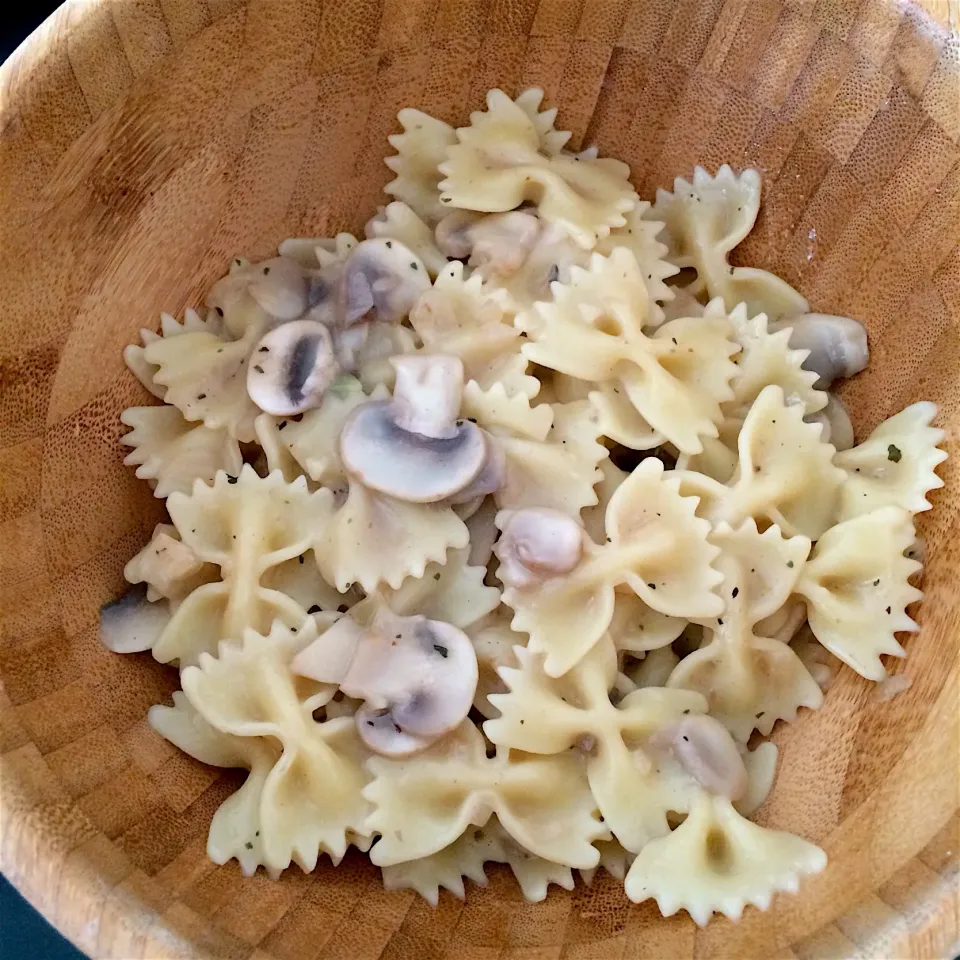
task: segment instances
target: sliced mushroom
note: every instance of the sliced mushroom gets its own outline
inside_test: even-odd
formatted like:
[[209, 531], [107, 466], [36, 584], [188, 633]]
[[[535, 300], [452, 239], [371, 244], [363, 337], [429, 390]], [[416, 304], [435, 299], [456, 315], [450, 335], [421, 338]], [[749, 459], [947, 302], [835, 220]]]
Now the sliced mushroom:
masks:
[[463, 363], [458, 357], [445, 355], [409, 355], [390, 358], [396, 374], [393, 398], [395, 423], [403, 430], [433, 439], [448, 439], [457, 433], [456, 421], [461, 404], [464, 372]]
[[330, 333], [323, 324], [313, 320], [301, 320], [282, 324], [266, 334], [254, 349], [249, 362], [247, 381], [247, 391], [252, 401], [264, 412], [277, 416], [294, 415], [319, 405], [326, 390], [339, 371], [334, 355]]
[[849, 449], [854, 445], [854, 431], [849, 415], [841, 401], [831, 393], [825, 408], [804, 418], [808, 422], [820, 423], [823, 427], [821, 438], [824, 442], [832, 444], [838, 452]]
[[358, 244], [346, 261], [341, 282], [342, 309], [341, 314], [343, 323], [348, 326], [360, 320], [372, 309], [376, 311], [377, 319], [386, 322], [396, 322], [407, 316], [421, 294], [431, 287], [426, 267], [415, 253], [398, 241], [390, 239], [369, 239]]
[[339, 687], [346, 696], [364, 700], [366, 709], [358, 717], [358, 726], [374, 726], [367, 721], [377, 718], [385, 727], [387, 715], [400, 732], [433, 741], [453, 729], [466, 717], [472, 703], [478, 680], [478, 668], [473, 646], [465, 633], [448, 623], [428, 619], [422, 616], [401, 617], [382, 611], [361, 638], [349, 668]]
[[256, 265], [253, 277], [249, 283], [248, 290], [253, 298], [263, 310], [280, 321], [288, 321], [300, 318], [307, 309], [309, 284], [304, 269], [295, 260], [281, 256]]
[[355, 721], [360, 738], [370, 750], [382, 755], [396, 758], [409, 756], [425, 749], [433, 743], [433, 739], [414, 735], [403, 730], [395, 721], [389, 710], [377, 710], [365, 704], [355, 714]]
[[690, 715], [661, 729], [649, 741], [655, 749], [669, 749], [686, 771], [708, 792], [736, 801], [745, 795], [749, 782], [743, 759], [730, 733], [719, 721], [708, 715]]
[[133, 653], [151, 649], [170, 620], [171, 616], [167, 603], [163, 601], [152, 603], [146, 599], [146, 584], [138, 584], [121, 597], [102, 606], [100, 612], [99, 638], [104, 647], [116, 653]]
[[850, 377], [866, 368], [869, 356], [866, 329], [857, 321], [846, 317], [818, 314], [806, 314], [769, 324], [771, 330], [792, 328], [789, 344], [792, 349], [808, 349], [809, 355], [803, 362], [803, 367], [818, 374], [817, 389], [827, 389], [836, 379]]
[[483, 467], [471, 483], [450, 498], [450, 502], [457, 505], [477, 501], [475, 509], [479, 509], [484, 497], [497, 491], [503, 486], [506, 476], [506, 457], [502, 450], [493, 437], [488, 434], [484, 434], [487, 451]]
[[292, 673], [324, 683], [339, 684], [347, 673], [365, 629], [354, 621], [350, 616], [343, 616], [295, 656], [289, 665]]
[[540, 233], [541, 223], [535, 215], [520, 210], [480, 217], [467, 211], [455, 211], [441, 220], [436, 229], [437, 246], [448, 256], [459, 259], [469, 258], [469, 265], [475, 267], [486, 277], [511, 275], [522, 266]]
[[455, 357], [415, 355], [393, 358], [397, 379], [393, 400], [367, 403], [357, 408], [345, 424], [340, 436], [340, 455], [346, 469], [367, 487], [408, 502], [429, 503], [447, 499], [459, 493], [477, 478], [488, 459], [488, 446], [484, 432], [472, 422], [455, 420], [462, 388], [462, 363]]
[[508, 515], [504, 524], [500, 518], [502, 534], [493, 551], [501, 562], [497, 576], [506, 586], [522, 589], [574, 570], [582, 557], [584, 531], [576, 520], [558, 511], [545, 508], [525, 508]]

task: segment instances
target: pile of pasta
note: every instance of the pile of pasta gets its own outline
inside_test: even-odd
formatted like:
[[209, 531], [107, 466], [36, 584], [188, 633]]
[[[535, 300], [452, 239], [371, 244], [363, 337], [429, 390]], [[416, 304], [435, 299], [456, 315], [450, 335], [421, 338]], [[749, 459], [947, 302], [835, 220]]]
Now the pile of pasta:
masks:
[[[665, 916], [684, 908], [702, 925], [714, 911], [735, 918], [825, 866], [825, 853], [807, 840], [750, 822], [773, 784], [778, 750], [755, 737], [818, 707], [840, 661], [874, 682], [887, 676], [881, 656], [904, 656], [896, 634], [918, 629], [906, 608], [921, 598], [913, 515], [926, 509], [943, 454], [932, 403], [916, 403], [885, 422], [858, 445], [829, 382], [867, 362], [853, 321], [810, 314], [805, 299], [772, 273], [728, 263], [757, 218], [761, 183], [755, 171], [697, 171], [649, 203], [639, 200], [622, 162], [564, 148], [569, 138], [533, 89], [514, 99], [496, 90], [460, 130], [413, 109], [400, 111], [389, 203], [366, 225], [366, 238], [290, 239], [264, 264], [237, 259], [201, 308], [163, 322], [125, 352], [128, 367], [162, 404], [126, 409], [128, 462], [166, 503], [170, 516], [124, 570], [135, 591], [104, 609], [102, 633], [111, 650], [144, 650], [180, 670], [182, 691], [149, 711], [153, 728], [202, 763], [250, 771], [212, 818], [209, 857], [276, 874], [293, 863], [310, 872], [323, 852], [337, 864], [351, 844], [368, 853], [389, 888], [410, 887], [435, 904], [441, 887], [463, 898], [465, 878], [484, 884], [486, 863], [506, 863], [531, 901], [606, 868], [635, 902], [654, 898]], [[402, 370], [441, 370], [453, 379], [455, 430], [482, 439], [488, 483], [461, 497], [397, 496], [345, 439], [360, 415], [397, 411]], [[366, 731], [386, 715], [330, 681], [345, 632], [361, 642], [385, 623], [433, 630], [468, 642], [463, 678], [477, 672], [454, 728], [424, 738], [395, 711], [375, 750]], [[331, 371], [311, 368], [317, 396], [296, 414], [268, 413], [276, 385], [261, 367], [266, 346], [319, 317], [331, 332]], [[688, 728], [709, 739], [713, 752], [692, 757]]]

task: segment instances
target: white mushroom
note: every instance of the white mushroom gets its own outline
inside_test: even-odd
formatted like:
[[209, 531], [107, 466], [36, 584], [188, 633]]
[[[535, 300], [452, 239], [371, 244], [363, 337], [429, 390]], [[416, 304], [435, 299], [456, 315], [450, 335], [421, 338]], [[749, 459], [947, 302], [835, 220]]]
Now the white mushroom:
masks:
[[347, 471], [367, 487], [408, 502], [421, 503], [437, 502], [454, 496], [476, 480], [488, 459], [488, 446], [484, 432], [472, 422], [454, 420], [459, 407], [462, 388], [463, 366], [457, 357], [414, 355], [393, 358], [397, 380], [392, 400], [367, 403], [358, 407], [344, 425], [340, 439], [340, 457]]
[[478, 668], [473, 646], [465, 633], [448, 623], [428, 619], [422, 616], [401, 617], [383, 610], [359, 641], [352, 661], [339, 686], [346, 696], [365, 700], [365, 708], [356, 715], [361, 736], [377, 727], [378, 740], [392, 722], [397, 732], [432, 741], [458, 726], [469, 712], [478, 681]]
[[[216, 568], [212, 565], [205, 565], [197, 556], [192, 549], [176, 537], [176, 529], [162, 523], [155, 530], [151, 541], [127, 563], [124, 569], [124, 578], [131, 583], [147, 583], [147, 599], [151, 601], [163, 597], [179, 601], [203, 583], [209, 581]], [[171, 536], [168, 529], [175, 535]]]
[[826, 407], [816, 413], [807, 415], [804, 419], [809, 422], [819, 423], [824, 427], [820, 438], [825, 442], [832, 444], [838, 452], [849, 449], [854, 445], [854, 431], [849, 415], [841, 401], [832, 393], [828, 395], [828, 401]]
[[456, 434], [456, 421], [461, 405], [464, 370], [462, 361], [458, 357], [450, 355], [409, 355], [390, 358], [396, 375], [393, 397], [395, 423], [403, 430], [436, 439], [448, 439]]
[[322, 323], [312, 320], [299, 320], [280, 325], [266, 334], [253, 350], [247, 373], [247, 391], [252, 401], [264, 412], [278, 416], [294, 415], [319, 405], [326, 390], [339, 371], [334, 355], [330, 333]]
[[479, 509], [484, 497], [497, 491], [503, 486], [506, 478], [506, 457], [502, 450], [493, 437], [488, 434], [484, 434], [487, 451], [483, 467], [471, 483], [450, 498], [450, 502], [454, 504], [466, 504], [472, 501], [477, 501], [475, 509]]
[[278, 257], [256, 265], [248, 289], [252, 297], [265, 312], [281, 321], [287, 321], [299, 318], [307, 309], [309, 284], [303, 268], [294, 260], [284, 257]]
[[425, 749], [434, 741], [430, 738], [416, 736], [405, 731], [396, 723], [389, 710], [377, 710], [364, 703], [354, 715], [357, 729], [361, 739], [370, 750], [382, 755], [396, 758], [409, 756]]
[[535, 215], [521, 211], [513, 211], [480, 217], [467, 211], [458, 211], [451, 213], [438, 224], [435, 233], [437, 244], [445, 255], [458, 259], [468, 259], [469, 265], [476, 268], [486, 277], [511, 275], [522, 266], [540, 233], [540, 222]]
[[372, 309], [376, 311], [377, 319], [386, 322], [397, 322], [408, 314], [421, 294], [431, 287], [426, 267], [418, 256], [405, 245], [393, 239], [369, 239], [359, 243], [347, 259], [341, 280], [341, 320], [348, 326], [362, 319]]
[[365, 629], [349, 616], [342, 616], [325, 631], [294, 657], [290, 664], [292, 673], [324, 683], [339, 684], [347, 673]]
[[532, 586], [552, 577], [568, 573], [576, 567], [582, 556], [584, 532], [576, 520], [558, 511], [545, 508], [526, 508], [497, 518], [503, 534], [493, 549], [500, 562], [498, 577], [507, 586], [522, 589]]
[[133, 653], [151, 649], [170, 620], [171, 616], [167, 603], [163, 601], [152, 603], [146, 599], [146, 585], [140, 584], [131, 589], [121, 597], [102, 606], [100, 612], [99, 638], [104, 647], [116, 653]]
[[803, 362], [803, 367], [818, 374], [817, 389], [827, 389], [836, 379], [850, 377], [866, 368], [869, 356], [866, 330], [862, 324], [850, 318], [819, 314], [806, 314], [769, 324], [772, 331], [791, 327], [790, 348], [809, 350], [809, 355]]
[[654, 748], [669, 749], [686, 771], [707, 791], [736, 801], [745, 795], [749, 784], [746, 767], [735, 742], [726, 728], [716, 719], [707, 715], [690, 715], [659, 730], [649, 741]]

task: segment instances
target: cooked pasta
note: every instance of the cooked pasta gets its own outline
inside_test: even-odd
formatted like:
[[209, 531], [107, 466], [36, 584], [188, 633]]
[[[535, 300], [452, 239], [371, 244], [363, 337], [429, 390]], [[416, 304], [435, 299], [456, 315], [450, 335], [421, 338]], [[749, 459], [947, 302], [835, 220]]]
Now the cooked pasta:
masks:
[[486, 882], [485, 863], [505, 863], [532, 902], [605, 869], [635, 902], [653, 898], [665, 916], [684, 908], [701, 925], [716, 911], [734, 919], [824, 867], [827, 856], [810, 841], [748, 821], [775, 786], [777, 747], [746, 742], [817, 709], [840, 662], [875, 682], [887, 676], [882, 657], [906, 655], [897, 635], [918, 629], [908, 608], [919, 600], [913, 515], [928, 509], [943, 454], [933, 403], [913, 403], [856, 445], [832, 381], [865, 366], [866, 337], [854, 320], [809, 313], [806, 299], [770, 272], [728, 263], [758, 216], [761, 177], [753, 170], [696, 171], [648, 203], [638, 199], [625, 164], [590, 149], [573, 154], [538, 89], [512, 98], [497, 89], [460, 130], [412, 108], [400, 111], [388, 203], [366, 223], [366, 237], [290, 238], [263, 264], [239, 258], [181, 323], [168, 314], [123, 354], [132, 373], [160, 404], [125, 410], [127, 460], [167, 503], [169, 517], [123, 571], [135, 590], [103, 608], [101, 638], [115, 652], [144, 651], [179, 668], [182, 690], [148, 713], [153, 729], [202, 763], [249, 770], [245, 783], [215, 811], [207, 841], [210, 858], [275, 875], [293, 863], [310, 872], [324, 853], [337, 864], [352, 843], [381, 868], [386, 888], [413, 888], [430, 902]]

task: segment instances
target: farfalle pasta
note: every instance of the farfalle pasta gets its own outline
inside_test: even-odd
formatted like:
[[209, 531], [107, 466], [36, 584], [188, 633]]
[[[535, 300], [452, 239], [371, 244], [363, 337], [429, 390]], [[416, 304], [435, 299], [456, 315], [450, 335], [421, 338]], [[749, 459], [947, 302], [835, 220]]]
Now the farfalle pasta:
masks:
[[885, 656], [906, 656], [921, 565], [913, 516], [930, 508], [944, 454], [934, 404], [918, 402], [880, 424], [868, 438], [856, 437], [833, 383], [864, 368], [867, 336], [853, 319], [810, 313], [805, 298], [770, 272], [728, 262], [757, 219], [761, 180], [754, 170], [696, 170], [650, 202], [638, 199], [626, 165], [590, 147], [573, 154], [540, 90], [496, 91], [459, 130], [414, 108], [400, 111], [386, 202], [357, 235], [288, 238], [262, 263], [238, 256], [182, 323], [167, 313], [123, 352], [129, 369], [158, 404], [124, 411], [126, 460], [166, 503], [169, 516], [123, 570], [133, 589], [101, 610], [101, 641], [114, 652], [144, 652], [179, 669], [182, 689], [148, 713], [154, 730], [200, 762], [247, 771], [245, 782], [213, 814], [207, 841], [210, 859], [276, 875], [291, 864], [313, 871], [322, 853], [338, 864], [350, 844], [370, 855], [388, 889], [411, 888], [432, 903], [486, 881], [487, 864], [505, 864], [531, 902], [605, 869], [635, 902], [654, 899], [665, 916], [684, 908], [701, 925], [717, 912], [734, 919], [825, 867], [825, 853], [807, 840], [748, 821], [776, 788], [777, 746], [753, 740], [820, 707], [843, 664], [874, 682], [886, 677]]

